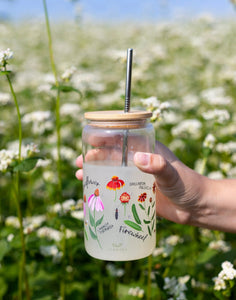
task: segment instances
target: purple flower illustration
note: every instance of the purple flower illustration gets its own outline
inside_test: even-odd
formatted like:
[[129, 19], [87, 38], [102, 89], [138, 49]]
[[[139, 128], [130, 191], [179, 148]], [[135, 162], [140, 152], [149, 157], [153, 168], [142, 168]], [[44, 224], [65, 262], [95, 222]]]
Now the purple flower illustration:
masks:
[[98, 213], [98, 211], [102, 211], [104, 210], [104, 206], [102, 201], [99, 195], [99, 189], [96, 189], [94, 193], [94, 194], [91, 195], [88, 199], [88, 203], [89, 209], [90, 207], [93, 212], [94, 210], [95, 208]]

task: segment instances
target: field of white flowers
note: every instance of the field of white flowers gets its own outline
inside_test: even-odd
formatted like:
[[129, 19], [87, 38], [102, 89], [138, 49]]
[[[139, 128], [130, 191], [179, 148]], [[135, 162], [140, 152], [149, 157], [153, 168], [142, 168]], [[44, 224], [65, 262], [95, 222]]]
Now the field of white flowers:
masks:
[[232, 20], [215, 20], [209, 17], [203, 17], [191, 21], [144, 24], [82, 24], [71, 22], [51, 24], [51, 36], [45, 22], [0, 23], [0, 191], [0, 299], [33, 299], [38, 300], [63, 299], [121, 299], [180, 299], [235, 299], [236, 263], [236, 244], [235, 235], [174, 224], [165, 220], [157, 220], [157, 247], [149, 258], [136, 261], [115, 263], [95, 260], [86, 254], [83, 241], [83, 215], [82, 184], [75, 177], [75, 160], [82, 147], [81, 134], [84, 124], [83, 113], [90, 110], [123, 109], [125, 85], [126, 51], [128, 47], [134, 48], [134, 58], [132, 84], [132, 107], [146, 107], [153, 111], [153, 121], [156, 131], [156, 138], [168, 146], [188, 166], [214, 179], [236, 177], [236, 22]]

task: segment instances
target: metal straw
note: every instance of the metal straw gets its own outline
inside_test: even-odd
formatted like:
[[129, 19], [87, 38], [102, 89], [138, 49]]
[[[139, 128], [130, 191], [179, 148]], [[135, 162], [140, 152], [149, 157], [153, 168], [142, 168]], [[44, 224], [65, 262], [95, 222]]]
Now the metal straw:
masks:
[[[127, 62], [126, 79], [125, 98], [125, 107], [124, 111], [125, 113], [129, 113], [130, 109], [130, 101], [131, 87], [132, 67], [133, 50], [132, 48], [128, 48], [127, 51]], [[128, 158], [128, 130], [125, 130], [125, 132], [123, 138], [122, 158], [122, 166], [127, 166]]]

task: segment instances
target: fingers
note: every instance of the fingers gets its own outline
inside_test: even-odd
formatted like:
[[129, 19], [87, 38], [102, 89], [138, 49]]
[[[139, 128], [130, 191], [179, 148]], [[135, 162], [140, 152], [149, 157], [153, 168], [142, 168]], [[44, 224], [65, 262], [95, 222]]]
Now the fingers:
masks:
[[83, 159], [82, 155], [79, 155], [76, 160], [76, 165], [78, 168], [82, 168], [83, 164]]
[[75, 175], [78, 180], [83, 180], [83, 169], [80, 169], [76, 171]]
[[160, 187], [165, 188], [174, 186], [177, 181], [178, 181], [179, 177], [177, 172], [175, 168], [162, 156], [158, 154], [154, 154], [138, 152], [134, 155], [134, 161], [137, 167], [142, 171], [146, 173], [153, 174], [155, 177], [159, 186]]

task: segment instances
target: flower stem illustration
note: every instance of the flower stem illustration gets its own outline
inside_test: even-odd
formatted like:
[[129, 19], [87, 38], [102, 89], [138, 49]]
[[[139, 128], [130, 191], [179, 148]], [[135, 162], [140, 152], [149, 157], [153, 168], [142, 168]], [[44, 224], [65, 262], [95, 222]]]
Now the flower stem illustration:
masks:
[[[98, 238], [97, 231], [97, 227], [102, 223], [104, 215], [99, 219], [96, 222], [96, 212], [102, 211], [104, 210], [104, 206], [99, 194], [99, 189], [96, 189], [94, 193], [88, 199], [88, 205], [90, 209], [89, 212], [89, 217], [90, 223], [89, 230], [91, 237], [95, 240], [97, 240], [99, 246], [102, 250], [102, 247]], [[91, 212], [91, 210], [93, 212], [93, 216]]]
[[114, 202], [116, 201], [117, 197], [117, 189], [119, 189], [125, 185], [125, 182], [117, 176], [113, 176], [111, 181], [109, 181], [106, 187], [111, 190], [114, 190], [115, 192], [115, 197]]

